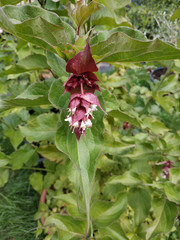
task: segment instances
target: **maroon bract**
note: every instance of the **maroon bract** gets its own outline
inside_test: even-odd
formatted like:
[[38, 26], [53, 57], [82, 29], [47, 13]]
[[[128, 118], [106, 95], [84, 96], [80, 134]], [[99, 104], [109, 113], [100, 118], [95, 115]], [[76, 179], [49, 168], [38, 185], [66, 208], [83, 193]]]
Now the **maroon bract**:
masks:
[[126, 122], [126, 120], [123, 124], [123, 129], [125, 130], [130, 128], [130, 126], [129, 122]]
[[162, 170], [163, 170], [163, 173], [166, 179], [169, 179], [169, 169], [172, 168], [173, 164], [172, 166], [172, 161], [168, 161], [170, 160], [164, 162], [164, 166]]
[[101, 108], [104, 111], [101, 106], [97, 97], [94, 93], [96, 90], [100, 91], [98, 84], [95, 82], [99, 81], [94, 72], [99, 71], [94, 60], [91, 53], [90, 47], [88, 42], [84, 50], [80, 52], [75, 56], [67, 62], [66, 71], [72, 73], [73, 73], [64, 84], [65, 89], [65, 93], [70, 92], [69, 114], [65, 120], [69, 122], [70, 127], [71, 127], [73, 132], [75, 132], [77, 140], [79, 140], [82, 133], [86, 134], [85, 133], [86, 128], [92, 128], [92, 123], [91, 118], [93, 118], [93, 111], [97, 111], [97, 106]]

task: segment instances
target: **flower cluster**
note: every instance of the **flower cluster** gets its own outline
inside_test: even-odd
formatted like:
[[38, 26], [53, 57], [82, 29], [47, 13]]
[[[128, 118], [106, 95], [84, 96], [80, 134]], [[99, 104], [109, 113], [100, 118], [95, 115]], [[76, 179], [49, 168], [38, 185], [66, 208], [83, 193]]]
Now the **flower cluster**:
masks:
[[156, 165], [163, 165], [162, 170], [162, 174], [161, 174], [163, 178], [168, 179], [169, 179], [169, 169], [173, 167], [173, 162], [169, 160], [165, 161], [159, 163], [156, 163]]
[[94, 94], [95, 90], [100, 91], [97, 81], [99, 81], [94, 72], [99, 71], [92, 56], [89, 44], [88, 42], [84, 50], [80, 52], [75, 56], [67, 62], [66, 71], [72, 74], [64, 84], [65, 89], [65, 93], [68, 92], [71, 94], [70, 98], [69, 109], [69, 113], [65, 121], [68, 121], [70, 126], [72, 130], [76, 135], [77, 140], [79, 140], [82, 133], [85, 134], [85, 130], [92, 127], [92, 123], [91, 119], [93, 118], [93, 112], [97, 110], [97, 107], [100, 107], [104, 111], [101, 107], [98, 99], [96, 95]]
[[162, 169], [163, 171], [164, 178], [169, 179], [169, 169], [173, 167], [172, 161], [168, 161], [170, 160], [163, 162], [164, 166]]

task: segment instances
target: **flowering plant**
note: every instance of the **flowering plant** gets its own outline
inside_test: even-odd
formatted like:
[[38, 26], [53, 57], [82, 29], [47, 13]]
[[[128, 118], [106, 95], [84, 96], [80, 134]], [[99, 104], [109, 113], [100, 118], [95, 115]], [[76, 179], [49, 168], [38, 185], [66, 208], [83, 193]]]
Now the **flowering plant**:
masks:
[[[179, 98], [179, 66], [180, 52], [179, 45], [170, 44], [157, 39], [150, 41], [142, 33], [135, 29], [126, 17], [126, 5], [130, 5], [131, 0], [91, 0], [61, 1], [43, 0], [27, 1], [25, 6], [21, 1], [3, 0], [0, 4], [0, 26], [3, 30], [1, 37], [0, 66], [0, 121], [0, 186], [4, 186], [8, 180], [10, 170], [31, 169], [30, 182], [34, 189], [41, 195], [39, 209], [35, 217], [38, 221], [37, 237], [43, 232], [46, 240], [77, 240], [81, 239], [90, 240], [155, 240], [173, 239], [173, 231], [178, 231], [178, 208], [180, 201], [180, 174], [179, 151], [180, 147]], [[172, 17], [177, 18], [179, 10]], [[40, 166], [43, 164], [44, 169], [41, 173]], [[151, 77], [147, 69], [151, 69]]]
[[95, 82], [99, 81], [94, 72], [99, 71], [92, 56], [89, 44], [89, 40], [84, 50], [80, 52], [75, 56], [67, 63], [66, 70], [68, 72], [73, 73], [64, 84], [65, 89], [65, 93], [70, 92], [71, 94], [69, 106], [69, 111], [70, 113], [65, 120], [69, 122], [69, 124], [75, 133], [78, 141], [83, 132], [85, 136], [85, 130], [92, 127], [92, 123], [91, 118], [93, 118], [93, 111], [97, 111], [97, 106], [101, 108], [104, 111], [101, 106], [95, 94], [94, 95], [95, 90], [100, 91], [98, 84]]

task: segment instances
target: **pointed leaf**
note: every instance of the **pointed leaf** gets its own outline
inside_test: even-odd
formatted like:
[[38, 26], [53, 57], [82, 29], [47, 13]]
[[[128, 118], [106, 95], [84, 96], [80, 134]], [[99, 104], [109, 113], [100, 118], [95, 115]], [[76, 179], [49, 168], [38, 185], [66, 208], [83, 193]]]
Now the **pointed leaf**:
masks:
[[9, 5], [14, 5], [22, 1], [20, 0], [1, 0], [0, 6]]
[[7, 169], [0, 168], [0, 187], [2, 187], [7, 183], [9, 176], [9, 170]]
[[48, 114], [42, 114], [30, 121], [24, 126], [20, 126], [20, 129], [22, 134], [29, 142], [45, 140], [49, 140], [54, 137], [56, 131], [58, 119], [58, 116], [55, 114], [50, 113]]
[[121, 120], [122, 121], [126, 121], [136, 126], [140, 127], [140, 123], [137, 121], [135, 117], [132, 117], [127, 114], [126, 113], [119, 110], [113, 110], [109, 112], [108, 115], [114, 117], [115, 117]]
[[128, 239], [125, 235], [125, 234], [118, 223], [113, 223], [112, 225], [104, 228], [99, 228], [98, 230], [102, 236], [107, 236], [114, 240], [128, 240]]
[[49, 69], [49, 67], [47, 63], [46, 57], [42, 55], [38, 54], [33, 54], [28, 56], [23, 59], [22, 58], [19, 62], [12, 66], [7, 70], [1, 72], [0, 75], [1, 76], [7, 75], [10, 74], [14, 74], [26, 72], [34, 70], [45, 69]]
[[133, 172], [126, 171], [122, 176], [115, 176], [111, 177], [107, 183], [109, 184], [113, 184], [120, 183], [124, 185], [130, 186], [133, 185], [141, 184], [142, 182], [142, 181], [137, 173]]
[[69, 13], [69, 15], [73, 21], [74, 23], [78, 28], [86, 22], [92, 13], [98, 10], [99, 3], [98, 5], [97, 1], [92, 1], [88, 4], [86, 4], [86, 1], [82, 0], [80, 0], [76, 2], [74, 6], [73, 4], [73, 9], [71, 9], [71, 4], [67, 5], [67, 9]]
[[51, 161], [60, 161], [64, 159], [64, 154], [63, 154], [53, 145], [43, 145], [45, 146], [41, 146], [35, 150], [40, 154], [40, 155], [47, 159]]
[[33, 173], [32, 173], [29, 178], [30, 179], [30, 183], [35, 190], [40, 194], [42, 193], [43, 187], [43, 175], [41, 173], [37, 172]]
[[52, 70], [56, 75], [60, 77], [65, 76], [69, 77], [68, 76], [70, 75], [66, 72], [66, 63], [67, 65], [66, 61], [54, 53], [47, 51], [47, 53], [46, 53], [48, 65], [50, 66]]
[[102, 112], [98, 113], [101, 119], [101, 121], [96, 122], [96, 126], [93, 122], [93, 128], [86, 130], [86, 140], [83, 135], [78, 143], [75, 134], [71, 134], [68, 123], [64, 121], [65, 117], [64, 111], [61, 115], [61, 126], [58, 130], [56, 134], [56, 145], [58, 149], [66, 154], [78, 167], [80, 173], [82, 189], [85, 201], [88, 224], [90, 220], [90, 207], [91, 189], [94, 176], [95, 172], [95, 164], [98, 157], [103, 146], [102, 132], [100, 132], [101, 128], [100, 127], [98, 131], [98, 124], [102, 125]]
[[44, 82], [40, 82], [34, 83], [27, 87], [25, 91], [21, 94], [14, 98], [6, 101], [9, 105], [13, 107], [20, 106], [36, 106], [49, 104], [48, 97], [48, 93], [51, 83], [51, 81], [42, 81]]
[[103, 227], [107, 226], [111, 224], [120, 217], [120, 216], [126, 209], [127, 201], [126, 194], [124, 193], [120, 193], [117, 198], [117, 199], [113, 204], [112, 202], [100, 201], [94, 202], [91, 207], [91, 218], [95, 224], [96, 225], [102, 227]]
[[131, 207], [134, 211], [134, 214], [135, 222], [137, 226], [143, 222], [147, 216], [149, 212], [151, 205], [151, 197], [150, 195], [145, 189], [141, 188], [131, 188], [128, 194], [128, 202]]
[[54, 80], [54, 81], [51, 86], [49, 93], [49, 100], [54, 106], [66, 109], [68, 107], [69, 103], [69, 96], [70, 94], [68, 93], [64, 94], [64, 89], [63, 82], [60, 80]]
[[72, 27], [68, 24], [62, 21], [56, 14], [39, 7], [32, 5], [25, 5], [21, 6], [6, 6], [0, 9], [0, 27], [9, 32], [27, 41], [49, 50], [53, 52], [57, 52], [54, 50], [58, 47], [61, 49], [65, 49], [66, 43], [74, 43], [74, 31]]
[[117, 23], [119, 23], [119, 15], [120, 15], [118, 10], [123, 8], [127, 5], [131, 3], [131, 0], [120, 0], [122, 1], [116, 0], [96, 0], [96, 2], [103, 4], [109, 11], [116, 20]]
[[125, 34], [121, 32], [114, 33], [108, 38], [104, 41], [99, 42], [92, 46], [91, 47], [92, 54], [97, 56], [96, 59], [100, 62], [133, 62], [152, 61], [163, 60], [176, 59], [180, 59], [180, 50], [169, 44], [165, 43], [158, 39], [151, 41], [140, 41], [132, 38]]
[[174, 202], [178, 204], [180, 203], [180, 186], [179, 184], [175, 184], [168, 182], [164, 185], [164, 187], [165, 193], [167, 197], [169, 200]]
[[156, 217], [155, 221], [153, 222], [152, 226], [148, 227], [146, 236], [146, 240], [151, 239], [152, 239], [156, 236], [162, 233], [164, 233], [164, 234], [169, 232], [173, 226], [175, 219], [176, 218], [178, 213], [176, 204], [168, 201], [169, 200], [163, 199], [156, 199], [158, 200], [154, 200], [153, 207], [155, 211]]
[[34, 153], [35, 155], [36, 153], [34, 149], [28, 150], [30, 151], [24, 150], [19, 149], [19, 150], [16, 151], [12, 153], [10, 157], [11, 157], [11, 160], [10, 160], [12, 167], [13, 170], [16, 170], [22, 168], [23, 164], [27, 163], [29, 159], [33, 157]]
[[86, 231], [86, 221], [81, 220], [73, 218], [74, 217], [62, 215], [58, 214], [48, 217], [45, 221], [45, 225], [55, 225], [58, 229], [63, 231], [68, 232], [73, 235], [76, 236], [83, 237], [83, 236]]
[[175, 184], [179, 183], [180, 185], [180, 167], [174, 167], [170, 169], [169, 168], [170, 180], [171, 182]]
[[6, 166], [9, 162], [8, 156], [7, 156], [2, 152], [0, 152], [0, 168]]

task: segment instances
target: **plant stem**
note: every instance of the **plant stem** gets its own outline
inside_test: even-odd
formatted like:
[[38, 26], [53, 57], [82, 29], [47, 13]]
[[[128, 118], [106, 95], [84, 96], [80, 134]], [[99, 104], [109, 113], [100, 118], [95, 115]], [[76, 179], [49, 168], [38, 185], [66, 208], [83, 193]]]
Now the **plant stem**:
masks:
[[86, 240], [89, 232], [89, 224], [87, 220], [87, 227], [85, 236], [84, 240]]
[[[27, 167], [23, 167], [19, 169], [33, 170], [45, 171], [50, 172], [55, 172], [53, 170], [40, 168]], [[6, 166], [2, 166], [4, 167], [0, 167], [3, 168], [12, 169], [12, 167]], [[17, 170], [19, 170], [18, 168]]]

